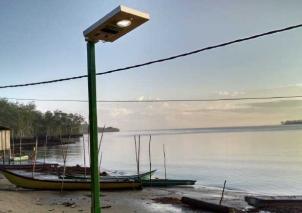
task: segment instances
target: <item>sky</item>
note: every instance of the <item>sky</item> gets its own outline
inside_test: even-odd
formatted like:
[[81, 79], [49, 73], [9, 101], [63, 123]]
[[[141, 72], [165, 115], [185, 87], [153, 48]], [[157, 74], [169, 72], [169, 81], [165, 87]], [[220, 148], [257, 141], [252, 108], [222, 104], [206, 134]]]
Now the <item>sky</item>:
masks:
[[[50, 1], [34, 0], [0, 0], [0, 68], [1, 72], [0, 85], [26, 83], [87, 74], [86, 45], [83, 35], [84, 30], [120, 4], [149, 13], [151, 20], [113, 43], [97, 43], [96, 48], [96, 60], [97, 72], [118, 68], [170, 56], [251, 35], [302, 23], [302, 2], [298, 0], [284, 1], [278, 0], [256, 1], [174, 0], [136, 0], [120, 1], [116, 0], [106, 1], [54, 0]], [[302, 28], [210, 51], [167, 62], [103, 76], [97, 76], [97, 96], [99, 100], [187, 99], [302, 95]], [[282, 120], [302, 118], [302, 99], [285, 100], [204, 102], [200, 103], [98, 103], [99, 125], [114, 126], [124, 129], [176, 128], [197, 127], [278, 124]], [[87, 100], [87, 78], [60, 83], [20, 88], [0, 89], [0, 97], [7, 98], [59, 99], [76, 99]], [[79, 113], [86, 117], [88, 113], [88, 103], [58, 102], [36, 102], [37, 109], [42, 111], [59, 109], [66, 112]]]

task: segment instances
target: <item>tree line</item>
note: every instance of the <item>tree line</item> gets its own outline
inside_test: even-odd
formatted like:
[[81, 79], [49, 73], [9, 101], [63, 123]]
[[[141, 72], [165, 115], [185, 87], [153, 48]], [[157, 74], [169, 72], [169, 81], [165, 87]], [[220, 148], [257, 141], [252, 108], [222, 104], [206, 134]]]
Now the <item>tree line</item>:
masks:
[[58, 110], [54, 111], [47, 111], [44, 113], [36, 109], [36, 105], [33, 103], [26, 104], [16, 103], [9, 102], [7, 99], [0, 99], [0, 126], [11, 128], [15, 137], [28, 137], [43, 136], [48, 135], [48, 136], [71, 135], [78, 134], [82, 133], [82, 124], [85, 120], [80, 114], [66, 113]]

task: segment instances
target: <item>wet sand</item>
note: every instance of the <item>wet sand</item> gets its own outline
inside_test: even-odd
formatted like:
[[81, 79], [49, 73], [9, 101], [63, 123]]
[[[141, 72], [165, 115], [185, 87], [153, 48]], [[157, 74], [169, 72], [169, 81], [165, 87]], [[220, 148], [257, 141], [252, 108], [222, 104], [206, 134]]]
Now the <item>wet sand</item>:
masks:
[[[106, 192], [101, 192], [101, 198], [102, 212], [109, 213], [114, 213], [121, 212], [126, 213], [141, 212], [148, 213], [154, 212], [158, 213], [165, 212], [201, 212], [199, 211], [193, 210], [177, 201], [183, 196], [189, 196], [211, 201], [218, 203], [221, 195], [221, 190], [212, 188], [200, 188], [196, 189], [192, 187], [174, 187], [172, 188], [146, 188], [142, 190], [136, 191]], [[62, 192], [52, 191], [46, 191], [26, 190], [21, 188], [17, 188], [11, 184], [0, 174], [0, 213], [9, 212], [31, 213], [36, 212], [52, 212], [56, 213], [83, 212], [90, 212], [90, 191], [66, 191]], [[231, 206], [243, 209], [247, 207], [247, 204], [242, 200], [247, 193], [231, 191], [226, 190], [223, 202]]]

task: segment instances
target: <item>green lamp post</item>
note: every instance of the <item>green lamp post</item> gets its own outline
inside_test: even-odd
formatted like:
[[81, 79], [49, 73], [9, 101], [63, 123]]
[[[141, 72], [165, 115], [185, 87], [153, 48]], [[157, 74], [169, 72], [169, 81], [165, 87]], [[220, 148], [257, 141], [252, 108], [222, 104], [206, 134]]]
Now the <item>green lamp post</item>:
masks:
[[92, 197], [91, 202], [91, 213], [100, 213], [100, 190], [98, 156], [98, 136], [97, 113], [96, 86], [96, 78], [95, 55], [95, 44], [99, 41], [112, 42], [149, 20], [149, 14], [145, 13], [123, 6], [119, 6], [88, 28], [83, 32], [87, 45], [88, 80], [89, 109], [89, 122], [90, 144], [90, 157], [91, 179], [91, 193]]

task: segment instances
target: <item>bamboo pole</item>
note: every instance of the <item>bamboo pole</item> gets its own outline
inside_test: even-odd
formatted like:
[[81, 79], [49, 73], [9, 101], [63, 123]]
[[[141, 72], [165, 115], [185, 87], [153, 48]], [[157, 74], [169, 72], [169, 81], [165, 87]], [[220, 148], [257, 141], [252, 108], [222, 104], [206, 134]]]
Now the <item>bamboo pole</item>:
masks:
[[64, 144], [62, 138], [62, 132], [61, 129], [59, 134], [61, 134], [59, 136], [61, 145], [61, 149], [63, 160], [64, 163]]
[[102, 159], [102, 151], [100, 154], [100, 158], [99, 167], [100, 167], [99, 171], [101, 171], [101, 167]]
[[[64, 166], [65, 158], [64, 145], [62, 139], [62, 131], [60, 128], [59, 136], [61, 145], [61, 149], [63, 161], [63, 164]], [[61, 184], [61, 191], [62, 193], [64, 178], [64, 176], [63, 176]], [[58, 169], [59, 173], [58, 171], [58, 177], [60, 175], [60, 171]], [[64, 168], [63, 169], [64, 171]]]
[[221, 197], [219, 204], [220, 205], [221, 205], [224, 195], [225, 188], [226, 184], [226, 180], [225, 179], [224, 184], [222, 192]]
[[90, 157], [90, 134], [88, 130], [88, 154]]
[[[98, 157], [100, 154], [101, 143], [102, 141], [104, 132], [105, 126], [106, 125], [104, 125], [103, 129], [99, 143], [98, 150]], [[102, 173], [100, 172], [101, 168], [101, 157], [100, 155], [99, 166], [99, 173]]]
[[5, 150], [3, 148], [2, 153], [3, 165], [5, 165]]
[[[139, 134], [138, 148], [138, 175], [140, 175], [140, 140], [141, 136]], [[139, 178], [140, 180], [140, 177]]]
[[48, 135], [46, 132], [44, 147], [44, 166], [46, 162], [47, 148], [48, 139]]
[[20, 133], [19, 144], [19, 163], [21, 166], [21, 161], [22, 147], [22, 140], [23, 132], [22, 129]]
[[35, 168], [36, 163], [38, 148], [38, 138], [36, 135], [36, 140], [34, 149], [33, 150], [33, 155], [34, 155], [32, 160], [33, 164], [32, 178], [33, 176], [34, 178]]
[[151, 172], [152, 167], [151, 160], [151, 135], [150, 133], [149, 142], [149, 165], [150, 179], [150, 187], [152, 184], [151, 175], [152, 177]]
[[11, 149], [9, 149], [9, 161], [8, 159], [9, 163], [10, 166], [11, 163], [11, 158], [12, 154], [11, 153]]
[[1, 135], [2, 147], [3, 153], [2, 151], [3, 155], [2, 157], [3, 159], [3, 164], [5, 164], [5, 156], [6, 158], [5, 154], [6, 146], [6, 141], [4, 135], [5, 137], [5, 132], [3, 131], [1, 131]]
[[83, 133], [82, 142], [83, 140], [83, 144], [84, 158], [84, 177], [86, 178], [87, 173], [86, 172], [86, 153], [85, 140], [84, 135]]
[[135, 153], [136, 161], [137, 173], [138, 178], [139, 176], [138, 162], [138, 155], [137, 148], [136, 135], [134, 136], [135, 148]]
[[71, 135], [69, 133], [68, 142], [65, 146], [66, 147], [62, 147], [63, 151], [63, 173], [61, 185], [61, 193], [63, 190], [64, 181], [66, 170], [66, 162], [67, 158], [68, 146], [69, 142], [70, 144], [70, 139]]
[[[8, 163], [10, 164], [11, 151], [10, 144], [11, 138], [9, 137], [8, 139], [7, 134], [7, 133], [5, 130], [5, 137], [4, 135], [5, 139], [5, 145], [6, 149], [8, 152]], [[9, 144], [9, 148], [8, 146]]]
[[86, 179], [87, 174], [86, 169], [86, 152], [85, 141], [83, 127], [81, 127], [82, 131], [82, 139], [83, 145], [84, 159], [83, 158], [84, 162], [84, 176]]
[[34, 177], [34, 162], [35, 150], [35, 146], [33, 146], [32, 155], [31, 159], [32, 165], [32, 177]]
[[[12, 129], [12, 155], [10, 159], [13, 159], [11, 158], [15, 156], [15, 152], [14, 141], [15, 143], [14, 138], [14, 132]], [[13, 162], [14, 164], [14, 161]]]
[[105, 126], [106, 125], [104, 125], [101, 136], [98, 148], [98, 154], [99, 154], [101, 146], [101, 144], [104, 132]]
[[165, 144], [163, 144], [163, 151], [164, 159], [164, 163], [165, 177], [165, 182], [167, 180], [166, 167], [166, 155], [165, 148]]

